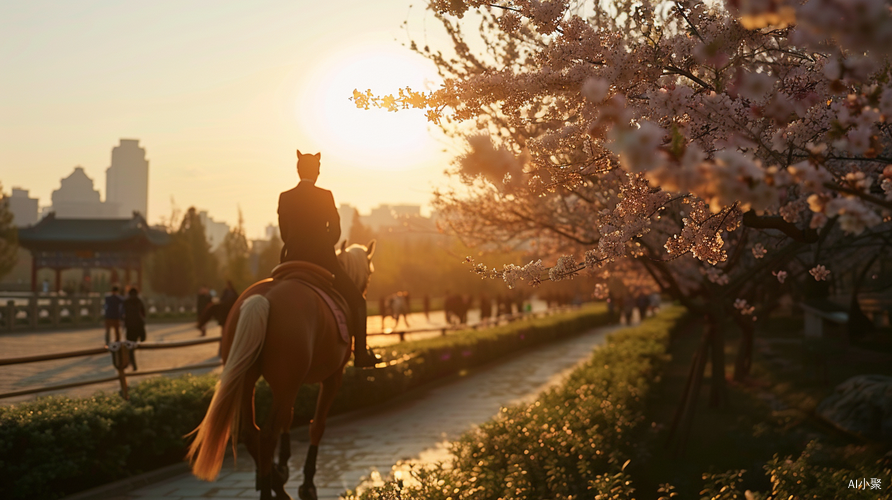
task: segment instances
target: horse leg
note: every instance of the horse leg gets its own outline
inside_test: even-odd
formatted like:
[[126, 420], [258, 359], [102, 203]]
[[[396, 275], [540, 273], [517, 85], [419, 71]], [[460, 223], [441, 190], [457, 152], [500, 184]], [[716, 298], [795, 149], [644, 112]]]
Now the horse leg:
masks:
[[273, 470], [283, 479], [283, 486], [290, 474], [290, 471], [288, 463], [292, 455], [291, 448], [290, 433], [288, 428], [281, 433], [279, 441], [279, 448], [278, 459]]
[[[240, 414], [243, 420], [239, 422], [240, 440], [243, 444], [254, 461], [258, 472], [260, 465], [260, 428], [256, 425], [254, 404], [255, 398], [256, 382], [260, 375], [259, 370], [253, 368], [246, 377], [242, 394], [243, 396]], [[256, 477], [255, 490], [261, 490], [261, 484], [259, 472]]]
[[275, 454], [276, 446], [283, 431], [289, 428], [293, 417], [293, 405], [297, 390], [289, 391], [283, 396], [283, 392], [273, 389], [273, 407], [267, 423], [260, 431], [258, 451], [257, 474], [258, 489], [261, 493], [261, 500], [269, 500], [273, 498], [272, 493], [275, 492], [275, 498], [280, 499], [291, 500], [290, 496], [283, 490], [288, 478], [281, 475], [281, 470], [273, 467], [273, 459]]
[[314, 417], [309, 427], [310, 443], [304, 468], [304, 481], [297, 491], [300, 500], [318, 500], [314, 480], [318, 447], [325, 429], [326, 418], [342, 382], [344, 372], [340, 370], [322, 382], [318, 398]]

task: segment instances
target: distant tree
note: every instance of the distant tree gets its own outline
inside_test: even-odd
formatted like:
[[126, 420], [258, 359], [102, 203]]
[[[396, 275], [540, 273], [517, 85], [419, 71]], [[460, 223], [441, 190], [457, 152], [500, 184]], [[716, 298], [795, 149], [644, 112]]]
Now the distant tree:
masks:
[[13, 221], [13, 215], [8, 205], [8, 197], [3, 193], [2, 184], [0, 184], [0, 277], [5, 276], [13, 269], [17, 262], [18, 242], [17, 229]]
[[190, 207], [177, 228], [174, 221], [179, 212], [175, 210], [167, 224], [171, 236], [169, 245], [158, 250], [152, 255], [150, 263], [149, 280], [153, 290], [163, 294], [178, 297], [185, 297], [194, 293], [201, 285], [216, 286], [221, 281], [218, 275], [218, 262], [216, 256], [211, 253], [203, 225], [194, 207]]
[[277, 236], [273, 236], [270, 240], [264, 243], [262, 248], [258, 253], [258, 263], [256, 280], [268, 278], [273, 268], [279, 264], [280, 260], [280, 252], [283, 245], [282, 240]]
[[242, 291], [254, 282], [250, 268], [250, 248], [245, 234], [243, 216], [239, 208], [239, 219], [238, 224], [235, 228], [231, 229], [224, 239], [223, 244], [225, 259], [224, 274], [226, 278], [232, 281], [237, 290]]
[[358, 210], [354, 209], [348, 242], [350, 244], [360, 244], [365, 245], [377, 237], [376, 231], [362, 223]]
[[219, 266], [216, 256], [210, 251], [210, 244], [207, 240], [205, 228], [195, 207], [190, 207], [184, 217], [178, 231], [179, 236], [183, 238], [190, 254], [194, 273], [193, 289], [202, 286], [216, 286], [220, 280], [218, 270]]

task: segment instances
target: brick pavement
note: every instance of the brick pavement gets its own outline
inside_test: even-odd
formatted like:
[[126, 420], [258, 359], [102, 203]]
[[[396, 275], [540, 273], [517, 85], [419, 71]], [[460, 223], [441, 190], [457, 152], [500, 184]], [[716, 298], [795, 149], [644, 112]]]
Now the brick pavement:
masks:
[[[364, 481], [374, 482], [389, 475], [397, 462], [434, 463], [448, 458], [448, 444], [466, 431], [496, 415], [502, 406], [533, 400], [541, 391], [561, 381], [574, 366], [588, 358], [592, 350], [604, 342], [605, 335], [616, 327], [608, 327], [590, 331], [580, 336], [518, 355], [505, 362], [476, 371], [449, 382], [402, 399], [391, 407], [381, 408], [363, 415], [355, 413], [331, 419], [320, 448], [316, 481], [321, 499], [334, 500], [347, 489], [354, 489]], [[227, 458], [217, 482], [205, 483], [186, 473], [130, 492], [112, 500], [143, 500], [242, 499], [260, 497], [254, 489], [254, 461], [245, 453], [240, 453], [237, 467]], [[308, 442], [305, 428], [292, 432], [292, 459], [287, 491], [296, 498], [296, 490], [303, 478], [302, 468]]]

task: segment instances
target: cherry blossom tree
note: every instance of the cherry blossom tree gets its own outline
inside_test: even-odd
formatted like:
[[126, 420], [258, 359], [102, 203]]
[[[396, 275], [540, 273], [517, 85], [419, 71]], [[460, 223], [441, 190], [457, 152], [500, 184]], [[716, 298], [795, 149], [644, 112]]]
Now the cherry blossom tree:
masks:
[[[892, 70], [888, 58], [892, 45], [892, 15], [886, 0], [730, 0], [726, 3], [685, 1], [585, 3], [572, 0], [432, 0], [429, 5], [454, 43], [454, 57], [412, 44], [436, 64], [445, 80], [442, 89], [427, 93], [402, 88], [395, 97], [354, 91], [357, 107], [417, 108], [449, 134], [467, 136], [467, 152], [456, 160], [454, 172], [465, 187], [437, 193], [436, 202], [449, 228], [471, 245], [533, 241], [540, 259], [496, 269], [473, 265], [480, 275], [503, 279], [509, 286], [568, 278], [585, 271], [606, 278], [617, 265], [650, 277], [665, 292], [708, 319], [688, 391], [696, 395], [709, 352], [713, 361], [711, 403], [722, 404], [724, 373], [722, 319], [731, 314], [745, 332], [736, 367], [745, 376], [751, 350], [752, 322], [785, 280], [831, 281], [844, 259], [858, 252], [878, 255], [889, 245], [892, 210]], [[472, 10], [480, 23], [468, 23]]]

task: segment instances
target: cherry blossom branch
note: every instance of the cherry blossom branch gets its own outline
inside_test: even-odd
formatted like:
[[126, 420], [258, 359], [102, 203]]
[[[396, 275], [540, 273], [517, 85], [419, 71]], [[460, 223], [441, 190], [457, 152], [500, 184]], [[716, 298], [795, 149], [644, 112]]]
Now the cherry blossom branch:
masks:
[[730, 269], [733, 269], [742, 256], [748, 237], [748, 228], [745, 226], [739, 239], [731, 256], [723, 267], [723, 271], [727, 274]]
[[521, 13], [521, 10], [513, 7], [503, 6], [495, 4], [486, 4], [487, 6], [500, 9], [509, 11], [517, 13]]
[[778, 230], [794, 240], [805, 243], [814, 243], [818, 241], [818, 236], [817, 232], [811, 229], [802, 230], [794, 224], [786, 221], [781, 216], [759, 216], [752, 210], [743, 214], [742, 223], [745, 226], [757, 229], [773, 229]]
[[518, 217], [531, 223], [546, 228], [566, 238], [576, 242], [582, 245], [589, 246], [598, 243], [594, 240], [583, 240], [576, 236], [568, 233], [554, 226], [543, 221], [537, 220], [534, 219], [521, 213], [515, 209], [512, 209], [511, 212]]
[[703, 43], [705, 42], [703, 38], [699, 32], [696, 27], [685, 13], [683, 7], [680, 2], [676, 1], [675, 3], [676, 7], [676, 12], [680, 14], [686, 22], [695, 36]]
[[714, 87], [686, 70], [676, 67], [677, 66], [668, 65], [663, 68], [663, 75], [677, 75], [684, 76], [705, 88], [711, 90], [715, 90]]
[[827, 182], [829, 183], [824, 183], [824, 187], [836, 191], [847, 194], [853, 195], [866, 201], [887, 209], [892, 209], [892, 201], [888, 201], [871, 195], [859, 190]]

